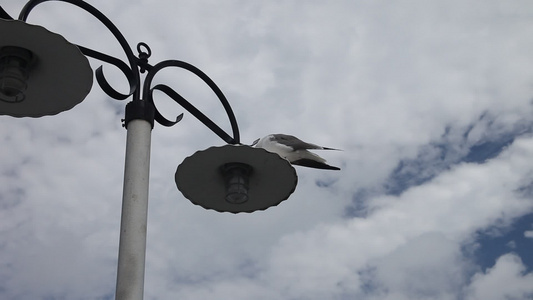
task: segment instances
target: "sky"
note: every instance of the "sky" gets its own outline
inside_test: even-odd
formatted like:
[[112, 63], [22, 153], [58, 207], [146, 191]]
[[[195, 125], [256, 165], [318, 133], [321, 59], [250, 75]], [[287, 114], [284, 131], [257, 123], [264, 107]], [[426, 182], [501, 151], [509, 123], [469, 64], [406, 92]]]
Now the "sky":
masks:
[[[298, 186], [289, 199], [264, 211], [239, 214], [221, 213], [194, 205], [177, 190], [174, 176], [177, 166], [192, 153], [226, 143], [169, 98], [156, 94], [156, 105], [169, 120], [185, 111], [183, 121], [171, 128], [156, 125], [152, 132], [151, 169], [144, 299], [260, 299], [299, 300], [327, 299], [400, 300], [404, 299], [465, 300], [533, 299], [533, 67], [533, 2], [526, 0], [367, 1], [363, 0], [303, 1], [212, 1], [88, 0], [120, 29], [134, 50], [138, 42], [146, 42], [152, 49], [151, 64], [174, 58], [191, 63], [209, 75], [225, 93], [237, 117], [243, 144], [272, 133], [292, 134], [306, 141], [343, 150], [318, 153], [342, 171], [317, 170], [297, 166]], [[126, 133], [121, 126], [125, 103], [108, 97], [95, 81], [87, 99], [67, 112], [40, 118], [0, 117], [0, 299], [114, 299]], [[104, 26], [84, 11], [67, 3], [53, 2], [38, 5], [30, 15], [27, 23], [39, 24], [73, 42], [126, 60], [121, 48]], [[176, 69], [162, 71], [153, 81], [170, 85], [228, 132], [231, 128], [220, 104], [208, 88], [192, 75]], [[104, 64], [104, 72], [114, 88], [127, 92], [127, 81], [115, 67], [89, 58], [93, 70]], [[2, 0], [0, 5], [12, 16], [17, 17], [25, 1]]]

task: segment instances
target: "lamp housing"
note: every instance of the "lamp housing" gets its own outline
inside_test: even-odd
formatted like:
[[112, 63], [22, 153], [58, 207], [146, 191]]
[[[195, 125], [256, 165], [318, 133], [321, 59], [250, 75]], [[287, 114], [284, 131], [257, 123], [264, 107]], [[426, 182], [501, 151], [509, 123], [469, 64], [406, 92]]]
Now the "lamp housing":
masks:
[[297, 175], [295, 170], [288, 161], [275, 153], [269, 152], [264, 149], [243, 145], [233, 145], [229, 144], [221, 147], [212, 147], [205, 150], [199, 151], [188, 157], [178, 166], [175, 176], [177, 186], [184, 196], [194, 204], [221, 212], [239, 213], [244, 212], [252, 212], [269, 208], [277, 205], [288, 198], [295, 190], [297, 183]]
[[0, 115], [7, 115], [15, 117], [39, 117], [49, 115], [54, 115], [72, 108], [85, 99], [91, 89], [93, 81], [93, 72], [86, 57], [82, 53], [77, 46], [70, 43], [60, 35], [49, 31], [43, 27], [16, 20], [0, 20]]

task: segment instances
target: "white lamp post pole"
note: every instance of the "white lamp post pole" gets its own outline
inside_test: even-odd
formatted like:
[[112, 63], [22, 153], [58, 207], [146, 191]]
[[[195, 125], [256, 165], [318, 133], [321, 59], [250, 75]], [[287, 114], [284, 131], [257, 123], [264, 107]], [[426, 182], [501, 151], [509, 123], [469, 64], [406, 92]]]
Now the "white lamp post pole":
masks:
[[127, 132], [123, 194], [118, 262], [116, 293], [116, 300], [143, 300], [145, 262], [149, 184], [151, 134], [153, 118], [151, 107], [146, 101], [134, 100], [127, 105], [125, 125]]
[[150, 155], [151, 125], [148, 121], [137, 119], [130, 122], [128, 126], [127, 135], [124, 181], [122, 211], [118, 263], [116, 294], [116, 300], [138, 300], [143, 299], [147, 221]]

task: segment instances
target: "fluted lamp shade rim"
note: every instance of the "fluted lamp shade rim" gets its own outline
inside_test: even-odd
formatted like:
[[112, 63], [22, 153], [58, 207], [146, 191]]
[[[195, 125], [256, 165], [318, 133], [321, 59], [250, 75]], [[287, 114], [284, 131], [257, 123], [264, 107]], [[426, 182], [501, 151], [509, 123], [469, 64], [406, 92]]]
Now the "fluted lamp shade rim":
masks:
[[[260, 210], [264, 210], [272, 206], [276, 206], [289, 197], [294, 191], [298, 181], [296, 171], [288, 161], [277, 154], [269, 152], [261, 148], [256, 148], [245, 145], [227, 145], [211, 147], [205, 150], [198, 151], [185, 159], [178, 167], [175, 176], [177, 186], [184, 196], [193, 203], [202, 207], [220, 212], [240, 213], [244, 212], [249, 213]], [[233, 203], [225, 198], [227, 194], [227, 183], [224, 171], [227, 167], [243, 165], [247, 166], [244, 174], [248, 174], [246, 185], [248, 189], [245, 202], [240, 203]]]
[[[93, 72], [87, 59], [76, 45], [72, 44], [60, 35], [52, 32], [41, 26], [30, 24], [17, 20], [6, 20], [0, 19], [0, 53], [4, 52], [3, 58], [7, 57], [4, 50], [19, 49], [30, 51], [32, 58], [27, 70], [26, 88], [23, 92], [22, 100], [12, 101], [4, 94], [0, 96], [0, 115], [7, 115], [15, 117], [40, 117], [48, 115], [54, 115], [72, 108], [83, 101], [90, 91], [93, 83]], [[0, 71], [0, 88], [5, 87], [6, 75]], [[5, 65], [0, 65], [0, 70], [6, 70]], [[1, 89], [0, 94], [6, 91]]]

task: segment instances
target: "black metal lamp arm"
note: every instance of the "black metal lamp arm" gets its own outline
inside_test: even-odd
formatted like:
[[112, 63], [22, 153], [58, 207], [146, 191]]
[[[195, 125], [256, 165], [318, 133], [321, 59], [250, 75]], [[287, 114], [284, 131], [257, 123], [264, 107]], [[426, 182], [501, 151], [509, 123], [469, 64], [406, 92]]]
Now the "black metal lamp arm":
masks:
[[111, 97], [118, 100], [124, 100], [133, 94], [134, 100], [139, 99], [140, 93], [140, 76], [138, 72], [138, 66], [137, 59], [128, 43], [122, 34], [118, 29], [107, 17], [94, 7], [87, 3], [81, 0], [30, 0], [23, 8], [19, 15], [19, 20], [26, 21], [31, 10], [41, 3], [55, 1], [65, 2], [79, 7], [86, 11], [95, 17], [108, 28], [120, 44], [125, 53], [129, 63], [129, 67], [120, 60], [104, 54], [87, 48], [82, 46], [78, 46], [82, 52], [86, 55], [94, 58], [117, 66], [124, 74], [128, 80], [130, 86], [130, 90], [128, 94], [121, 93], [112, 88], [104, 76], [102, 66], [95, 71], [96, 79], [103, 90]]
[[[133, 51], [120, 31], [107, 17], [94, 7], [82, 0], [29, 0], [19, 14], [19, 20], [26, 21], [30, 12], [39, 4], [52, 1], [66, 2], [81, 8], [95, 17], [108, 28], [120, 44], [126, 55], [129, 65], [119, 59], [97, 51], [78, 45], [81, 52], [85, 55], [116, 66], [124, 74], [128, 81], [130, 89], [126, 94], [118, 92], [109, 84], [104, 75], [102, 65], [95, 72], [97, 81], [104, 92], [111, 97], [118, 100], [123, 100], [133, 95], [133, 101], [141, 101], [141, 88], [140, 74], [148, 71], [143, 88], [143, 99], [153, 104], [153, 90], [159, 90], [165, 93], [193, 115], [227, 143], [234, 144], [240, 144], [239, 130], [235, 116], [225, 96], [215, 83], [202, 71], [190, 64], [176, 60], [169, 60], [161, 62], [153, 66], [147, 62], [152, 50], [144, 43], [137, 44], [138, 57], [134, 55]], [[166, 67], [176, 67], [185, 69], [193, 73], [203, 80], [214, 92], [223, 106], [231, 124], [233, 138], [179, 94], [166, 85], [157, 85], [151, 89], [151, 82], [156, 73]], [[155, 120], [163, 126], [173, 126], [181, 120], [183, 114], [179, 115], [175, 121], [167, 120], [155, 107]], [[8, 13], [0, 7], [0, 18], [12, 20]]]
[[[153, 91], [157, 90], [161, 91], [170, 97], [188, 111], [221, 138], [230, 144], [240, 144], [240, 137], [237, 122], [234, 114], [228, 101], [218, 86], [203, 72], [194, 66], [185, 62], [177, 60], [167, 60], [161, 62], [150, 68], [144, 82], [143, 94], [143, 98], [153, 103]], [[168, 67], [176, 67], [184, 69], [195, 74], [207, 84], [217, 96], [223, 106], [228, 117], [232, 128], [233, 137], [230, 136], [223, 130], [195, 107], [178, 93], [166, 85], [159, 84], [150, 89], [154, 75], [161, 70]], [[156, 120], [161, 124], [165, 126], [173, 126], [179, 119], [175, 122], [169, 121], [159, 114], [156, 107]]]

